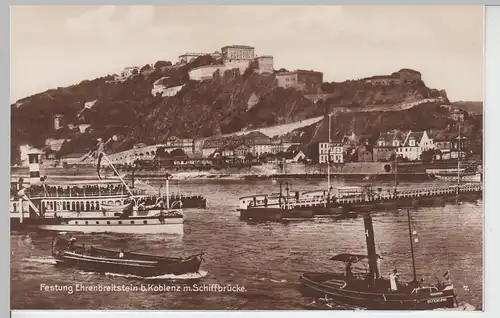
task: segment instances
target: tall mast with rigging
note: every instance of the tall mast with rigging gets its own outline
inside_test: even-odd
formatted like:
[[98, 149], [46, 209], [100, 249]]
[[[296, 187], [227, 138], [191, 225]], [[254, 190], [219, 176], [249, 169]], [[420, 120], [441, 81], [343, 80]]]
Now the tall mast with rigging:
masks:
[[457, 194], [459, 193], [460, 183], [460, 168], [461, 150], [461, 131], [460, 120], [461, 118], [459, 114], [458, 121], [458, 148], [457, 167]]
[[328, 206], [326, 207], [329, 207], [330, 200], [331, 194], [331, 189], [330, 170], [330, 166], [331, 146], [331, 120], [332, 114], [330, 113], [327, 115], [329, 116], [328, 125], [328, 145], [327, 162], [328, 166], [327, 169], [328, 189], [328, 195], [327, 202]]
[[408, 218], [408, 224], [410, 241], [411, 253], [412, 258], [413, 276], [414, 277], [413, 281], [416, 282], [417, 280], [416, 269], [415, 264], [415, 260], [413, 242], [413, 235], [411, 225], [410, 212], [409, 208], [407, 212]]

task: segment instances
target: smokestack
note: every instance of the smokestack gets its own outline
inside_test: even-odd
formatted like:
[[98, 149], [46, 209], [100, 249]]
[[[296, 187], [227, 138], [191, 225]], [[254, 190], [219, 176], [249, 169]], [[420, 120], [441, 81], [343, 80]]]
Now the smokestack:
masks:
[[375, 243], [373, 226], [372, 219], [370, 215], [365, 215], [364, 218], [365, 233], [367, 246], [367, 251], [369, 266], [370, 273], [375, 277], [376, 273], [378, 272], [377, 265], [377, 260]]

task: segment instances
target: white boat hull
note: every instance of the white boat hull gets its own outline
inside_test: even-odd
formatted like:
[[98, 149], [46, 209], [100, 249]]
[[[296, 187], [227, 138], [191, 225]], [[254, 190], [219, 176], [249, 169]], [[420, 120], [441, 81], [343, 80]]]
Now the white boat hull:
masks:
[[[480, 179], [482, 179], [480, 174], [476, 174], [474, 175], [470, 175], [460, 176], [460, 181], [469, 182], [479, 182], [483, 181]], [[454, 181], [454, 182], [458, 181], [458, 176], [456, 175], [442, 176], [444, 175], [438, 175], [434, 176], [439, 180], [446, 181]]]
[[139, 234], [183, 234], [183, 223], [174, 224], [166, 223], [165, 224], [131, 225], [66, 225], [38, 225], [38, 229], [49, 231], [66, 232], [93, 233], [107, 233]]
[[71, 219], [63, 221], [59, 224], [33, 224], [32, 226], [42, 230], [68, 232], [101, 233], [108, 232], [119, 233], [155, 234], [165, 233], [183, 234], [183, 229], [184, 217], [166, 217], [161, 220], [157, 217], [143, 217], [119, 218], [85, 218]]

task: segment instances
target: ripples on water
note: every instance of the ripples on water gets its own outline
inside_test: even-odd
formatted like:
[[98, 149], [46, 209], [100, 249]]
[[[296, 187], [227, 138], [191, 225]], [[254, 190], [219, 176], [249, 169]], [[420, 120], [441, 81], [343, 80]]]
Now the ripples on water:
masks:
[[[302, 297], [298, 290], [298, 278], [303, 271], [322, 271], [332, 269], [336, 265], [327, 259], [335, 254], [344, 252], [366, 253], [363, 218], [338, 221], [323, 220], [281, 224], [270, 223], [250, 224], [239, 221], [239, 214], [236, 210], [239, 196], [256, 193], [276, 192], [278, 188], [269, 181], [249, 182], [229, 181], [183, 183], [180, 190], [185, 193], [202, 194], [207, 198], [208, 206], [207, 210], [187, 210], [183, 235], [156, 235], [144, 236], [117, 234], [78, 235], [79, 241], [109, 248], [139, 250], [147, 253], [183, 256], [204, 251], [206, 260], [202, 265], [202, 284], [237, 284], [248, 289], [243, 293], [187, 292], [84, 292], [70, 295], [66, 292], [40, 292], [40, 284], [82, 284], [125, 285], [145, 283], [137, 279], [120, 275], [98, 275], [77, 270], [56, 268], [50, 254], [51, 235], [44, 233], [13, 233], [11, 237], [11, 308], [54, 308], [107, 309], [294, 309], [309, 308], [312, 300]], [[413, 227], [420, 241], [415, 246], [417, 274], [432, 284], [449, 268], [460, 300], [480, 309], [482, 301], [482, 250], [483, 206], [481, 202], [420, 209], [412, 211]], [[373, 216], [378, 250], [384, 258], [381, 265], [383, 276], [396, 267], [404, 279], [410, 280], [412, 276], [406, 210], [378, 212]], [[318, 188], [326, 183], [316, 182], [295, 182], [292, 187], [303, 190]]]

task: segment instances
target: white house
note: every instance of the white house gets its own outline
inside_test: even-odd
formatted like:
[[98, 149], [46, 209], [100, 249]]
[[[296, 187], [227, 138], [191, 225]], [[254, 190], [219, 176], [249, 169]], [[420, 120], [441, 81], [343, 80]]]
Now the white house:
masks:
[[342, 163], [344, 162], [343, 153], [343, 143], [340, 141], [333, 141], [330, 143], [330, 147], [328, 146], [328, 142], [320, 142], [318, 143], [319, 153], [319, 163], [328, 163], [328, 154], [330, 154], [330, 163]]
[[433, 140], [427, 135], [426, 131], [420, 132], [412, 132], [410, 131], [406, 137], [401, 147], [397, 148], [397, 155], [412, 161], [421, 159], [421, 155], [424, 151], [435, 148]]

